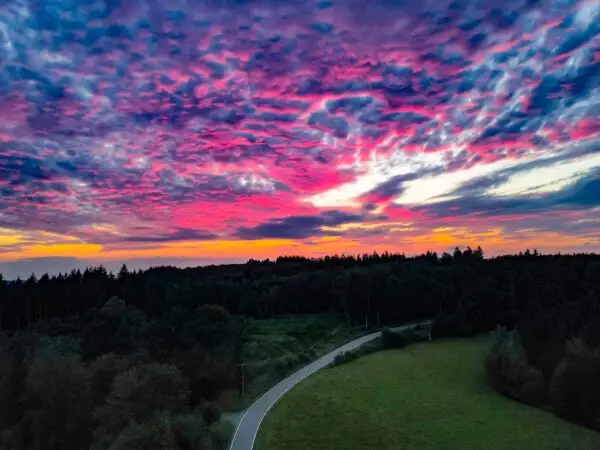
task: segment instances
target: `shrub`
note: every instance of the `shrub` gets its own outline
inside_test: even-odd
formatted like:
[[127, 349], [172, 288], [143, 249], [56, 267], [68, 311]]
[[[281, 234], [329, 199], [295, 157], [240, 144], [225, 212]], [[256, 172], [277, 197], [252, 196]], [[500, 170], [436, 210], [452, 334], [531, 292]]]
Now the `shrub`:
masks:
[[361, 347], [357, 350], [360, 351], [361, 355], [366, 355], [374, 353], [379, 351], [383, 348], [382, 346], [382, 342], [381, 338], [377, 338], [361, 346]]
[[518, 333], [514, 331], [498, 330], [497, 339], [485, 361], [486, 374], [492, 387], [499, 392], [516, 400], [532, 405], [540, 405], [546, 400], [547, 396], [546, 384], [542, 372], [528, 363]]
[[[228, 450], [230, 442], [233, 437], [235, 430], [233, 425], [228, 422], [223, 421], [216, 424], [212, 426], [210, 431], [213, 448], [216, 450]], [[198, 448], [193, 450], [199, 450]]]
[[363, 356], [374, 353], [382, 349], [382, 343], [381, 339], [375, 339], [371, 341], [364, 344], [359, 347], [352, 350], [338, 353], [334, 358], [332, 365], [336, 366], [342, 364], [353, 361]]
[[182, 450], [199, 450], [205, 448], [210, 448], [206, 444], [209, 439], [209, 430], [201, 416], [197, 414], [185, 414], [173, 417], [172, 422], [172, 426], [178, 446]]
[[286, 375], [292, 371], [292, 370], [298, 366], [299, 362], [299, 355], [295, 354], [287, 354], [277, 359], [275, 363], [274, 368], [277, 373], [282, 376]]
[[113, 354], [104, 354], [92, 362], [89, 367], [90, 385], [93, 403], [95, 406], [103, 404], [106, 397], [110, 392], [112, 384], [116, 376], [124, 372], [130, 368], [130, 360]]
[[404, 335], [404, 334], [393, 331], [386, 328], [381, 331], [381, 343], [383, 348], [403, 348], [408, 345], [408, 343]]
[[173, 428], [173, 421], [168, 413], [164, 412], [156, 415], [151, 421], [143, 424], [131, 423], [126, 427], [122, 431], [114, 442], [110, 445], [109, 450], [144, 450], [148, 449], [161, 450], [179, 450]]
[[199, 406], [198, 410], [202, 417], [205, 423], [209, 426], [219, 421], [221, 417], [221, 412], [218, 407], [214, 402], [205, 402]]
[[600, 430], [600, 387], [598, 383], [600, 376], [600, 351], [591, 349], [580, 339], [574, 339], [568, 343], [566, 355], [555, 371], [550, 384], [550, 395], [554, 410], [559, 416], [591, 427]]
[[307, 352], [300, 352], [298, 355], [298, 361], [301, 363], [307, 363], [311, 361], [312, 359], [311, 355]]
[[411, 327], [401, 332], [388, 329], [382, 330], [381, 337], [381, 343], [383, 348], [403, 348], [411, 344], [420, 342], [427, 339], [425, 337], [416, 333]]
[[334, 356], [333, 365], [340, 365], [346, 362], [344, 352], [341, 352]]
[[333, 365], [339, 365], [350, 362], [357, 359], [361, 354], [360, 349], [354, 349], [356, 350], [344, 351], [346, 352], [341, 352], [335, 356], [333, 363]]
[[116, 377], [112, 385], [111, 391], [106, 399], [106, 403], [94, 410], [93, 418], [97, 425], [94, 432], [96, 448], [106, 448], [106, 442], [112, 442], [118, 436], [123, 428], [132, 422], [143, 423], [148, 421], [155, 416], [157, 412], [167, 410], [176, 413], [184, 410], [187, 403], [189, 393], [186, 382], [177, 368], [170, 365], [148, 364], [130, 369]]
[[154, 431], [150, 425], [140, 424], [133, 422], [131, 424], [124, 428], [120, 434], [110, 446], [108, 450], [145, 450], [151, 446], [154, 435]]
[[414, 328], [410, 328], [401, 333], [403, 336], [408, 345], [420, 342], [427, 340], [427, 336], [424, 336], [420, 334], [416, 333]]

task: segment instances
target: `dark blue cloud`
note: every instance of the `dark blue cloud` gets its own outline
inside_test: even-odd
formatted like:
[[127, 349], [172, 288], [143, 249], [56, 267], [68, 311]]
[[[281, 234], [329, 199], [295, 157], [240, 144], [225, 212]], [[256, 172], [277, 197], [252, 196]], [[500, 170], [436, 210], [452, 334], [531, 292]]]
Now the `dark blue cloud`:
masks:
[[325, 234], [335, 234], [334, 232], [323, 232], [320, 228], [326, 226], [333, 227], [348, 223], [364, 222], [365, 217], [358, 214], [352, 214], [333, 210], [322, 212], [321, 214], [310, 216], [294, 216], [283, 218], [271, 219], [265, 223], [252, 227], [240, 227], [237, 231], [237, 237], [244, 239], [257, 239], [268, 238], [291, 239], [302, 239]]
[[373, 102], [373, 98], [369, 97], [349, 97], [328, 101], [327, 103], [327, 107], [330, 112], [334, 114], [341, 112], [345, 112], [350, 114], [354, 114], [361, 110]]
[[310, 125], [322, 127], [329, 129], [333, 131], [336, 137], [343, 138], [347, 136], [349, 130], [349, 126], [347, 121], [343, 117], [330, 115], [324, 112], [316, 112], [311, 114], [309, 118], [308, 123]]
[[395, 176], [385, 182], [380, 184], [375, 188], [368, 192], [365, 197], [368, 198], [375, 197], [376, 200], [387, 200], [398, 196], [404, 192], [405, 188], [404, 183], [411, 181], [416, 180], [425, 176], [442, 173], [442, 169], [427, 169], [411, 173]]
[[313, 29], [319, 32], [319, 33], [328, 34], [332, 32], [334, 28], [334, 27], [331, 23], [316, 22], [311, 25]]
[[554, 111], [556, 107], [565, 101], [571, 104], [576, 101], [589, 95], [590, 91], [600, 84], [600, 61], [576, 67], [575, 70], [570, 70], [563, 73], [552, 73], [545, 75], [541, 82], [532, 92], [529, 107], [529, 112], [538, 113], [543, 115], [547, 115]]
[[465, 195], [459, 199], [440, 202], [415, 208], [437, 217], [462, 216], [468, 216], [472, 215], [484, 217], [490, 217], [508, 215], [528, 214], [556, 210], [585, 210], [600, 206], [600, 170], [595, 170], [591, 174], [560, 191], [551, 193], [543, 194], [514, 196], [509, 198], [490, 196], [478, 192], [500, 184], [507, 179], [503, 174], [488, 180], [480, 179], [467, 184], [461, 191], [467, 192], [471, 190], [469, 195]]
[[283, 122], [290, 123], [295, 121], [297, 116], [294, 114], [287, 114], [267, 112], [260, 112], [256, 114], [255, 113], [254, 117], [259, 120], [266, 122]]
[[161, 243], [192, 240], [211, 240], [216, 238], [216, 235], [210, 232], [204, 230], [200, 230], [181, 228], [174, 232], [161, 235], [142, 235], [130, 236], [124, 239], [129, 242], [150, 243]]

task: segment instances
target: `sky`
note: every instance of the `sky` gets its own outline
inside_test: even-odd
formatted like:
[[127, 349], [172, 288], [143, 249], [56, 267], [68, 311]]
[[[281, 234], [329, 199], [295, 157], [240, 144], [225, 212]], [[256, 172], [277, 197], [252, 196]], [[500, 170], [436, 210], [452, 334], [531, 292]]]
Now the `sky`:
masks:
[[383, 251], [414, 253], [480, 244], [489, 256], [532, 248], [545, 252], [600, 251], [600, 0], [135, 0], [9, 0], [0, 2], [0, 272], [11, 277], [99, 264], [114, 268], [125, 262], [135, 268], [161, 264], [197, 265], [271, 258], [284, 254], [315, 256]]

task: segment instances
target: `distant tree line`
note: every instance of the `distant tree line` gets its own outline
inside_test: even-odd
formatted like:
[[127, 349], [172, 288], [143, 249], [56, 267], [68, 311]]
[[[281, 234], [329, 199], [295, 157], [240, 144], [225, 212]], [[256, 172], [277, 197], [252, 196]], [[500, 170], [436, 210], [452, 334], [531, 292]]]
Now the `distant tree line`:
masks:
[[354, 256], [335, 256], [313, 259], [298, 257], [281, 257], [274, 261], [250, 261], [245, 264], [180, 269], [173, 267], [156, 267], [143, 271], [129, 271], [125, 264], [116, 276], [101, 266], [54, 276], [43, 275], [38, 279], [33, 275], [25, 280], [4, 281], [0, 277], [0, 325], [4, 330], [15, 331], [27, 329], [40, 320], [69, 317], [79, 319], [90, 313], [95, 314], [110, 297], [117, 296], [129, 307], [135, 307], [150, 317], [161, 317], [176, 307], [190, 312], [201, 305], [220, 305], [231, 314], [258, 317], [270, 317], [282, 314], [299, 314], [338, 310], [350, 322], [367, 327], [429, 317], [441, 308], [455, 309], [455, 295], [449, 283], [461, 275], [454, 273], [457, 267], [469, 266], [483, 261], [483, 251], [469, 249], [462, 252], [457, 249], [454, 255], [429, 253], [409, 259], [402, 254], [377, 253]]

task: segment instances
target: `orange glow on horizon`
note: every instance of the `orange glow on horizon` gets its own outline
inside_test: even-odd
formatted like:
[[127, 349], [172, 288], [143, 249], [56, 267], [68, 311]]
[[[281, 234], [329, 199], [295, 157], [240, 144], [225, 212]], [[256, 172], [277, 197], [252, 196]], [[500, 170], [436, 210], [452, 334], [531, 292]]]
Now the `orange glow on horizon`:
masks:
[[467, 228], [444, 227], [419, 233], [411, 227], [408, 231], [390, 232], [383, 231], [378, 235], [373, 235], [360, 239], [337, 236], [329, 236], [304, 240], [280, 239], [190, 241], [163, 243], [104, 245], [96, 243], [77, 241], [70, 236], [46, 235], [48, 242], [37, 242], [29, 244], [29, 237], [15, 230], [1, 230], [0, 243], [8, 250], [0, 254], [0, 261], [50, 257], [69, 257], [101, 263], [107, 261], [120, 261], [171, 258], [195, 260], [211, 260], [217, 263], [228, 260], [266, 259], [284, 255], [319, 256], [338, 254], [358, 254], [376, 252], [402, 252], [408, 255], [423, 253], [429, 250], [439, 252], [448, 251], [456, 246], [460, 247], [481, 245], [488, 256], [536, 248], [543, 252], [568, 251], [569, 247], [600, 246], [600, 237], [593, 238], [532, 230], [520, 230], [508, 235], [498, 228], [481, 231], [471, 231]]

